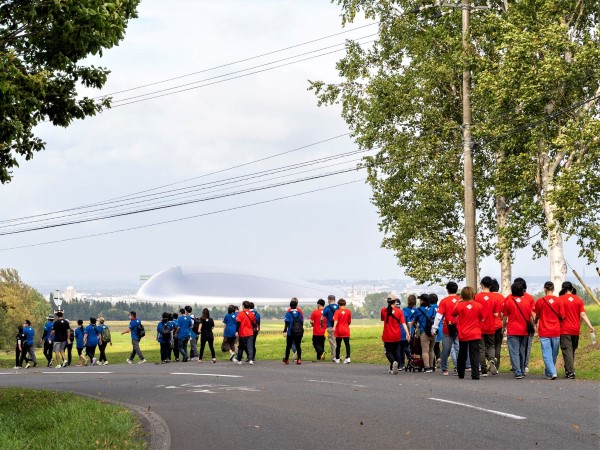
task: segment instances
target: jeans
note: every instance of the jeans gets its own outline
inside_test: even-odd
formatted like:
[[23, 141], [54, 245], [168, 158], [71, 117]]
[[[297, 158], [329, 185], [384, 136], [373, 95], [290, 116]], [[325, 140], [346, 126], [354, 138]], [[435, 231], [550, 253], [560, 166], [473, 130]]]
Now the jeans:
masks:
[[440, 365], [442, 371], [448, 371], [448, 359], [451, 355], [455, 368], [457, 363], [457, 355], [459, 348], [458, 337], [453, 338], [445, 333], [443, 334], [442, 343], [441, 361]]
[[528, 334], [524, 336], [512, 335], [507, 336], [507, 341], [509, 352], [512, 369], [513, 369], [515, 376], [523, 376], [524, 372], [529, 338]]
[[194, 337], [191, 337], [189, 341], [190, 343], [190, 358], [198, 357], [198, 347], [197, 349], [198, 336]]
[[37, 361], [36, 356], [35, 349], [33, 344], [29, 345], [30, 344], [26, 344], [25, 347], [26, 351], [29, 356], [28, 359], [26, 356], [26, 360], [31, 361], [35, 364], [33, 365], [37, 365]]
[[136, 354], [137, 354], [140, 359], [140, 360], [144, 360], [144, 357], [139, 346], [139, 340], [132, 339], [132, 352], [129, 358], [132, 362], [134, 358]]
[[324, 347], [325, 343], [325, 336], [321, 335], [319, 336], [317, 335], [313, 335], [312, 340], [313, 346], [316, 352], [317, 358], [319, 361], [321, 357], [325, 351]]
[[400, 355], [399, 346], [400, 348], [400, 341], [396, 342], [384, 342], [385, 352], [387, 358], [390, 364], [390, 371], [392, 368], [393, 362], [399, 363]]
[[533, 340], [534, 335], [529, 335], [528, 337], [529, 339], [528, 340], [526, 356], [525, 361], [525, 367], [528, 367], [531, 354], [531, 352]]
[[461, 380], [465, 375], [467, 356], [470, 358], [471, 371], [471, 379], [479, 379], [480, 354], [479, 349], [481, 339], [475, 339], [477, 340], [463, 341], [459, 341], [459, 351], [457, 361], [457, 368], [458, 376]]
[[563, 357], [565, 370], [566, 374], [574, 374], [575, 372], [574, 368], [575, 352], [578, 349], [579, 335], [560, 335], [560, 345]]
[[189, 340], [189, 336], [185, 338], [178, 338], [178, 346], [179, 352], [183, 358], [183, 362], [186, 362], [188, 359], [187, 345]]
[[238, 361], [242, 361], [244, 351], [246, 351], [248, 355], [248, 359], [253, 362], [254, 358], [254, 337], [252, 334], [251, 336], [241, 337], [240, 335], [239, 339], [238, 352], [237, 357]]
[[540, 337], [540, 340], [542, 352], [542, 357], [544, 362], [545, 368], [545, 376], [550, 377], [557, 375], [557, 371], [555, 366], [559, 348], [560, 344], [560, 337], [554, 337], [548, 338]]

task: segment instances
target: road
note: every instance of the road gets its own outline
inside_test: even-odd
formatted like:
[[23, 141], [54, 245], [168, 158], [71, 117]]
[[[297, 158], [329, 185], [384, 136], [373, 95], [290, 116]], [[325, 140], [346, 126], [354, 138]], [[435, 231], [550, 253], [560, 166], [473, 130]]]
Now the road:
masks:
[[[71, 391], [137, 406], [138, 411], [152, 411], [156, 420], [147, 426], [159, 437], [150, 447], [179, 449], [204, 448], [230, 449], [249, 448], [274, 449], [353, 448], [422, 448], [449, 449], [473, 447], [485, 448], [600, 449], [600, 383], [565, 379], [550, 381], [536, 375], [517, 381], [505, 373], [475, 381], [441, 376], [441, 372], [389, 375], [384, 366], [303, 362], [302, 366], [260, 361], [254, 366], [225, 363], [175, 363], [163, 365], [115, 365], [59, 369], [0, 370], [0, 386], [17, 386]], [[161, 430], [161, 417], [167, 425]]]

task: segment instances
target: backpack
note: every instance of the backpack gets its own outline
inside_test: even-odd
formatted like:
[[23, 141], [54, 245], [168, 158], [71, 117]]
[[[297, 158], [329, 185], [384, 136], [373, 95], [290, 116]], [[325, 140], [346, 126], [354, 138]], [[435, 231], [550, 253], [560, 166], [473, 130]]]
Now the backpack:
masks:
[[194, 317], [192, 318], [193, 322], [192, 327], [192, 331], [197, 334], [199, 334], [199, 328], [201, 324], [201, 322], [200, 318], [196, 317]]
[[137, 326], [136, 335], [137, 333], [138, 340], [139, 340], [144, 337], [145, 337], [145, 329], [143, 325], [140, 320]]
[[303, 336], [304, 330], [303, 323], [300, 319], [299, 321], [300, 314], [298, 312], [298, 318], [296, 318], [293, 314], [292, 317], [292, 326], [291, 324], [292, 333], [291, 331], [292, 336]]
[[166, 323], [162, 323], [162, 331], [161, 329], [162, 340], [168, 343], [171, 341], [171, 330], [169, 326], [168, 322]]
[[111, 342], [111, 334], [110, 330], [107, 326], [103, 325], [102, 328], [101, 336], [103, 343], [107, 343]]
[[420, 308], [416, 309], [425, 317], [426, 321], [426, 323], [423, 331], [424, 331], [427, 336], [431, 337], [432, 335], [432, 329], [434, 322], [434, 318], [429, 315], [423, 313], [423, 312]]

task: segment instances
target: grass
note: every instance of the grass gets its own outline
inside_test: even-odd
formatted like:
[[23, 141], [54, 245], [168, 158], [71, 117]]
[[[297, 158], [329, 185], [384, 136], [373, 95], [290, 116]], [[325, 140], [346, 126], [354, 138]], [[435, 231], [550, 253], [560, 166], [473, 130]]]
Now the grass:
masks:
[[[351, 328], [352, 361], [357, 363], [386, 364], [381, 337], [382, 323], [375, 319], [360, 319], [353, 322]], [[257, 342], [257, 360], [279, 360], [283, 358], [285, 347], [285, 339], [282, 334], [283, 320], [263, 320]], [[587, 327], [583, 324], [579, 347], [576, 356], [577, 379], [589, 379], [600, 380], [600, 372], [596, 370], [600, 365], [600, 344], [592, 345]], [[113, 345], [107, 348], [107, 354], [110, 364], [125, 362], [131, 351], [130, 335], [120, 335], [120, 331], [127, 328], [128, 322], [112, 322], [108, 324], [112, 330]], [[159, 346], [155, 339], [156, 322], [144, 321], [147, 335], [141, 342], [141, 348], [147, 360], [153, 362], [159, 362]], [[539, 339], [535, 337], [530, 364], [530, 372], [539, 374], [543, 374], [543, 364]], [[316, 360], [316, 355], [311, 343], [312, 335], [311, 330], [307, 330], [303, 339], [303, 361]], [[590, 320], [600, 336], [600, 307], [587, 305], [586, 310]], [[215, 348], [218, 360], [225, 360], [227, 356], [219, 350], [222, 337], [222, 326], [218, 322], [215, 331]], [[0, 353], [0, 367], [12, 367], [14, 363], [14, 352]], [[505, 369], [510, 366], [507, 347], [503, 347], [501, 366]], [[557, 363], [559, 370], [563, 367], [562, 357], [559, 351]], [[42, 351], [37, 350], [38, 360], [44, 362]], [[326, 341], [326, 348], [329, 358], [329, 346]]]
[[74, 449], [142, 449], [146, 447], [140, 436], [140, 428], [134, 415], [125, 408], [95, 400], [79, 397], [70, 393], [37, 390], [18, 388], [0, 388], [0, 449], [44, 449], [51, 448]]

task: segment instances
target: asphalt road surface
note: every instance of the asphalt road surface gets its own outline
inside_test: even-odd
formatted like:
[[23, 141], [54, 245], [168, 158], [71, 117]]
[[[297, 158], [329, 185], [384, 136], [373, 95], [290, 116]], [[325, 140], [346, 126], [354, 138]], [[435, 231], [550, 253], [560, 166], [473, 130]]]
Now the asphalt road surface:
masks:
[[259, 361], [254, 367], [220, 361], [216, 364], [191, 362], [185, 363], [130, 365], [126, 364], [58, 369], [0, 370], [0, 386], [17, 386], [71, 391], [126, 404], [139, 412], [149, 411], [144, 424], [152, 433], [151, 448], [191, 449], [196, 448], [234, 449], [312, 449], [316, 448], [341, 449], [417, 448], [432, 449], [494, 448], [547, 449], [600, 449], [600, 382], [559, 379], [551, 382], [540, 376], [530, 376], [518, 381], [505, 373], [475, 381], [442, 376], [439, 371], [432, 374], [412, 373], [387, 374], [387, 366], [303, 362], [301, 366]]

